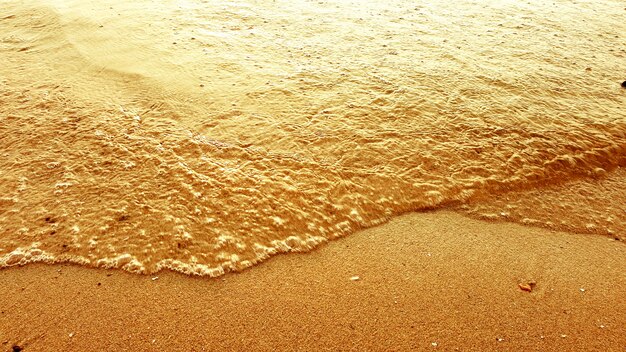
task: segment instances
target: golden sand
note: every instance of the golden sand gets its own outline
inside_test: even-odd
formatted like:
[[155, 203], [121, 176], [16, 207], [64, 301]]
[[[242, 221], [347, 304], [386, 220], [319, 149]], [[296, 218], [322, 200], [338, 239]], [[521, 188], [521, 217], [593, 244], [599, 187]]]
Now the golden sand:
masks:
[[625, 238], [624, 173], [618, 169], [626, 164], [626, 94], [620, 84], [626, 61], [622, 2], [607, 0], [588, 2], [499, 1], [415, 2], [287, 1], [210, 2], [190, 1], [27, 1], [4, 1], [0, 22], [0, 234], [0, 267], [36, 262], [70, 262], [95, 267], [118, 268], [137, 273], [153, 273], [166, 268], [190, 274], [215, 276], [248, 267], [277, 253], [309, 250], [328, 240], [387, 221], [400, 213], [452, 206], [482, 217], [497, 218], [581, 232], [595, 232]]
[[[162, 272], [152, 276], [134, 275], [117, 270], [97, 270], [67, 265], [46, 266], [34, 264], [0, 271], [0, 351], [9, 351], [15, 345], [27, 351], [450, 351], [575, 351], [622, 352], [626, 346], [626, 275], [626, 245], [603, 236], [566, 233], [513, 224], [494, 224], [465, 218], [449, 211], [400, 216], [384, 225], [360, 232], [308, 253], [279, 256], [249, 270], [212, 279]], [[523, 292], [517, 285], [535, 281], [533, 292]]]

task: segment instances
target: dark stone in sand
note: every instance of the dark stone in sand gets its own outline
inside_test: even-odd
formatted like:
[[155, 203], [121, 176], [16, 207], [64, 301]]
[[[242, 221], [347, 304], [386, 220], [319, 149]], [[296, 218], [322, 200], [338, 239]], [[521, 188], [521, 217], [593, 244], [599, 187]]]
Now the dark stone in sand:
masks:
[[626, 81], [622, 82], [621, 86], [624, 88], [626, 88]]
[[21, 346], [15, 345], [13, 346], [12, 347], [12, 351], [15, 352], [19, 352], [23, 350], [23, 348]]

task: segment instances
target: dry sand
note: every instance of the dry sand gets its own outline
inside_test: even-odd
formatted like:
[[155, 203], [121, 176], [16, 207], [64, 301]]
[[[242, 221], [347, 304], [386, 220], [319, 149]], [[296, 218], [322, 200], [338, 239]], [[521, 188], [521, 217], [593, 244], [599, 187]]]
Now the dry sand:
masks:
[[[366, 230], [336, 241], [310, 253], [281, 255], [257, 267], [219, 278], [201, 278], [166, 272], [151, 277], [131, 274], [116, 270], [89, 269], [70, 265], [31, 265], [0, 270], [0, 335], [3, 351], [19, 344], [26, 351], [158, 351], [219, 351], [228, 350], [251, 351], [415, 351], [624, 351], [626, 347], [626, 260], [626, 245], [605, 236], [573, 234], [511, 224], [497, 224], [469, 219], [450, 211], [405, 215], [379, 227]], [[537, 282], [532, 292], [521, 291], [518, 283]]]

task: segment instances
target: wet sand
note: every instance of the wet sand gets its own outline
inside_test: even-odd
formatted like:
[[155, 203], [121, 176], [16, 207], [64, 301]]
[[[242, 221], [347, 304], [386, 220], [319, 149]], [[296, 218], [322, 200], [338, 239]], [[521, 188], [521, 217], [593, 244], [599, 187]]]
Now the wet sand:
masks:
[[[379, 227], [365, 230], [323, 246], [319, 250], [303, 254], [280, 255], [256, 267], [218, 278], [192, 277], [170, 272], [161, 272], [153, 276], [134, 275], [118, 270], [92, 269], [78, 266], [34, 264], [0, 270], [0, 350], [10, 351], [13, 345], [20, 345], [26, 351], [204, 351], [238, 350], [253, 351], [486, 351], [623, 351], [626, 347], [626, 275], [626, 245], [606, 236], [565, 233], [507, 223], [494, 223], [469, 219], [452, 211], [407, 214]], [[517, 284], [536, 281], [533, 292], [522, 291]]]

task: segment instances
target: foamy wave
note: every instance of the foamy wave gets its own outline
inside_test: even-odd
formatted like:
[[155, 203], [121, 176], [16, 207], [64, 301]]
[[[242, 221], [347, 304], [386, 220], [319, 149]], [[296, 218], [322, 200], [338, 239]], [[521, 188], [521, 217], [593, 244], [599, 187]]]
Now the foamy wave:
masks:
[[[562, 20], [557, 29], [540, 1], [532, 1], [535, 11], [516, 3], [496, 13], [472, 1], [431, 2], [423, 12], [408, 1], [362, 3], [356, 8], [347, 2], [337, 3], [338, 9], [319, 17], [319, 4], [295, 0], [283, 9], [287, 27], [263, 19], [276, 17], [275, 7], [261, 2], [255, 4], [256, 17], [232, 13], [222, 4], [205, 4], [182, 11], [163, 2], [146, 8], [142, 1], [121, 3], [114, 11], [106, 4], [29, 0], [3, 3], [13, 15], [3, 20], [0, 36], [3, 81], [0, 90], [0, 267], [36, 262], [68, 262], [147, 274], [166, 269], [197, 275], [215, 276], [249, 267], [279, 253], [309, 250], [327, 241], [385, 221], [405, 212], [465, 205], [484, 215], [532, 223], [545, 221], [521, 200], [526, 193], [581, 181], [595, 187], [626, 164], [626, 138], [622, 88], [611, 83], [617, 71], [617, 29], [623, 22], [606, 3], [558, 4]], [[602, 209], [600, 202], [569, 202], [558, 199], [573, 211], [554, 211], [576, 230], [598, 232], [597, 227], [618, 231], [624, 215], [611, 206], [613, 219], [583, 224], [569, 218], [586, 213], [583, 204]], [[519, 11], [532, 11], [533, 35], [518, 35], [521, 29], [501, 18], [518, 18]], [[597, 49], [592, 63], [578, 43], [591, 40]], [[466, 13], [479, 23], [507, 22], [495, 27], [466, 26]], [[190, 34], [200, 26], [209, 26], [184, 41], [180, 33]], [[173, 33], [171, 23], [154, 19], [171, 18], [180, 29]], [[610, 35], [598, 42], [593, 30]], [[119, 38], [119, 31], [144, 35]], [[550, 202], [544, 199], [539, 207], [548, 213]], [[94, 26], [105, 18], [110, 25]]]

